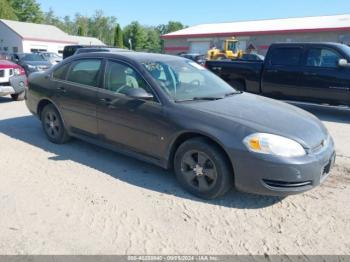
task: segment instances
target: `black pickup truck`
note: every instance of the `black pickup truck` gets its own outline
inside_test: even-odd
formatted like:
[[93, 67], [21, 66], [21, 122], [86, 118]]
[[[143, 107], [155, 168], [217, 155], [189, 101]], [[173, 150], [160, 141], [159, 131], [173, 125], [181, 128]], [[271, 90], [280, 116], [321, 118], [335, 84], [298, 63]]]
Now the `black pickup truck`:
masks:
[[269, 49], [265, 61], [207, 61], [205, 66], [237, 89], [244, 91], [280, 99], [302, 101], [318, 103], [323, 103], [335, 105], [345, 105], [350, 106], [350, 47], [342, 44], [332, 43], [283, 43], [279, 44], [273, 44]]

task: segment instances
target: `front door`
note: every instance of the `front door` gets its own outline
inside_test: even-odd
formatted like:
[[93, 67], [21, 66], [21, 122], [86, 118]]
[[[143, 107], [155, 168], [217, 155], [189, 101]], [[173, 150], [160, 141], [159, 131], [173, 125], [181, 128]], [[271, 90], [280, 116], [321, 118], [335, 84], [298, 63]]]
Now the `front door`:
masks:
[[[165, 145], [162, 138], [167, 126], [167, 121], [163, 114], [162, 106], [157, 99], [155, 94], [146, 82], [137, 71], [130, 66], [118, 61], [108, 61], [106, 64], [104, 88], [98, 92], [98, 106], [97, 110], [98, 126], [99, 132], [104, 140], [132, 150], [138, 153], [141, 153], [154, 158], [160, 159], [165, 149]], [[125, 91], [132, 88], [142, 88], [154, 95], [154, 100], [150, 101], [140, 100], [131, 98], [125, 95]]]
[[321, 48], [310, 48], [307, 52], [306, 58], [304, 64], [303, 73], [301, 77], [302, 93], [305, 99], [314, 98], [317, 100], [327, 102], [350, 104], [350, 68], [343, 68], [338, 66], [338, 61], [343, 58], [340, 54], [333, 50], [328, 48]]

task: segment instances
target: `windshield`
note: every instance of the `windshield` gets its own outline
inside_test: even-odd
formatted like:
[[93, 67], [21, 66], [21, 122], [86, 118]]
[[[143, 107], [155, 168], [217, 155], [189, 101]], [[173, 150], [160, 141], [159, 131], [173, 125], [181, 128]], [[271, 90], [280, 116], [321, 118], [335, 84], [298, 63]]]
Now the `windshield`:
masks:
[[49, 58], [60, 58], [60, 56], [58, 54], [54, 53], [42, 53], [43, 56]]
[[21, 58], [21, 60], [26, 61], [45, 61], [45, 60], [42, 55], [38, 54], [24, 54]]
[[228, 41], [228, 50], [232, 51], [232, 52], [236, 53], [237, 49], [237, 43], [239, 42], [233, 41]]
[[174, 60], [164, 62], [150, 61], [142, 63], [152, 76], [159, 84], [161, 88], [165, 91], [172, 100], [180, 102], [178, 101], [198, 100], [202, 98], [208, 98], [219, 99], [236, 92], [238, 92], [217, 76], [195, 62], [188, 60]]

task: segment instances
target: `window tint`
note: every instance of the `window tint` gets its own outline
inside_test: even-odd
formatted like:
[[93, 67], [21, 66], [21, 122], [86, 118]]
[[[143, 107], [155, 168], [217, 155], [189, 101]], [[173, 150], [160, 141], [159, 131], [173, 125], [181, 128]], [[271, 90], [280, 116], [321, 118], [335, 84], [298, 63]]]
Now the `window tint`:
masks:
[[278, 65], [295, 66], [300, 64], [301, 57], [302, 53], [302, 49], [300, 48], [277, 48], [272, 51], [272, 54], [270, 60], [270, 64], [274, 65]]
[[53, 77], [54, 79], [65, 80], [66, 74], [67, 71], [70, 65], [71, 64], [66, 64], [62, 66], [61, 66], [53, 72]]
[[307, 57], [306, 65], [308, 66], [315, 67], [322, 67], [335, 68], [338, 66], [338, 62], [341, 57], [335, 52], [331, 50], [327, 49], [315, 48], [309, 50]]
[[98, 78], [101, 66], [101, 60], [97, 59], [88, 59], [84, 60], [81, 60], [75, 63], [71, 69], [67, 79], [69, 81], [85, 85], [92, 86], [97, 86], [98, 84]]
[[145, 81], [135, 70], [128, 66], [120, 63], [110, 61], [107, 65], [105, 80], [105, 89], [116, 93], [123, 94], [128, 90], [134, 88], [142, 88], [147, 92], [151, 94], [153, 93], [150, 89], [148, 85]]

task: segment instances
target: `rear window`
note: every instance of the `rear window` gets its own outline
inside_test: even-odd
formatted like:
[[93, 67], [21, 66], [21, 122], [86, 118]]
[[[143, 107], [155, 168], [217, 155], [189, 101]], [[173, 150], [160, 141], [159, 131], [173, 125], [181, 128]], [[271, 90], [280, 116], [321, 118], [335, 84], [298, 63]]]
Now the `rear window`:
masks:
[[61, 80], [65, 80], [66, 73], [70, 65], [71, 64], [66, 64], [62, 66], [61, 66], [54, 71], [53, 74], [53, 78], [56, 79]]
[[300, 65], [302, 53], [302, 49], [297, 47], [291, 47], [289, 48], [277, 48], [273, 50], [272, 51], [270, 59], [270, 64], [272, 65], [276, 65], [293, 66]]

